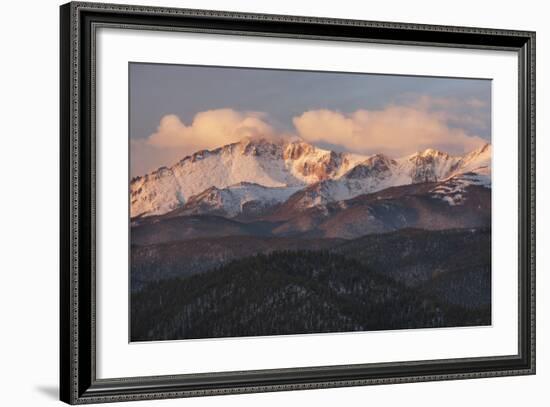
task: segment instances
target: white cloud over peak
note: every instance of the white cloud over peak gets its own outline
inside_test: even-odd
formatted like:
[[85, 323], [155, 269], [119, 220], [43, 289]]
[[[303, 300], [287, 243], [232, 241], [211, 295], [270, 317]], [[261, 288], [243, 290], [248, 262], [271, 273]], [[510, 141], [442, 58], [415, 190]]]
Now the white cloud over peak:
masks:
[[345, 149], [361, 153], [384, 153], [394, 157], [406, 155], [428, 148], [435, 148], [452, 153], [463, 153], [474, 149], [482, 145], [486, 142], [483, 138], [470, 134], [462, 128], [450, 126], [455, 118], [451, 115], [447, 115], [411, 105], [391, 105], [381, 110], [365, 110], [361, 109], [351, 113], [345, 113], [323, 109], [308, 111], [292, 119], [298, 135], [308, 142], [317, 143], [323, 143], [339, 146]]
[[399, 157], [429, 148], [434, 148], [453, 154], [461, 154], [479, 147], [487, 141], [467, 129], [472, 123], [477, 126], [490, 125], [489, 116], [483, 101], [471, 100], [438, 99], [422, 96], [376, 110], [361, 109], [348, 113], [325, 109], [309, 110], [293, 118], [294, 131], [290, 134], [281, 132], [272, 126], [266, 113], [249, 111], [243, 112], [228, 108], [204, 111], [196, 114], [191, 123], [185, 123], [177, 115], [169, 114], [162, 117], [156, 131], [146, 139], [131, 139], [131, 175], [140, 175], [164, 165], [169, 166], [185, 156], [204, 149], [212, 149], [247, 138], [261, 137], [266, 138], [297, 137], [314, 144], [334, 147], [341, 150], [367, 154], [383, 153], [393, 157]]
[[191, 124], [187, 125], [176, 115], [170, 114], [163, 116], [156, 132], [151, 135], [146, 142], [150, 145], [161, 148], [182, 147], [194, 148], [198, 150], [208, 148], [213, 148], [235, 142], [245, 137], [256, 137], [261, 135], [265, 137], [272, 137], [276, 134], [273, 129], [265, 120], [266, 115], [258, 112], [239, 112], [232, 109], [216, 109], [197, 113]]
[[131, 139], [131, 176], [144, 174], [163, 166], [169, 166], [186, 156], [203, 149], [212, 149], [241, 140], [246, 137], [253, 138], [257, 137], [272, 138], [280, 136], [267, 121], [267, 114], [260, 112], [241, 112], [228, 108], [200, 112], [195, 115], [191, 123], [187, 124], [174, 114], [168, 114], [162, 117], [156, 131], [145, 139]]

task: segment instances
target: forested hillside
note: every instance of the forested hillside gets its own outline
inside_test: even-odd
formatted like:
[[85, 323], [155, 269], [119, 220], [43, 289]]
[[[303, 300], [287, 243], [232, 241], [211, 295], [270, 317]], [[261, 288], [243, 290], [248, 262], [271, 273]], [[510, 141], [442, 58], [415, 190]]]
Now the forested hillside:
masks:
[[419, 288], [409, 287], [371, 269], [358, 260], [325, 250], [315, 251], [281, 251], [251, 256], [232, 261], [213, 270], [182, 278], [174, 278], [149, 284], [142, 290], [131, 295], [131, 341], [182, 339], [213, 337], [278, 335], [289, 334], [397, 329], [454, 326], [482, 325], [490, 323], [490, 305], [463, 307], [443, 302], [433, 294], [438, 291], [426, 285]]

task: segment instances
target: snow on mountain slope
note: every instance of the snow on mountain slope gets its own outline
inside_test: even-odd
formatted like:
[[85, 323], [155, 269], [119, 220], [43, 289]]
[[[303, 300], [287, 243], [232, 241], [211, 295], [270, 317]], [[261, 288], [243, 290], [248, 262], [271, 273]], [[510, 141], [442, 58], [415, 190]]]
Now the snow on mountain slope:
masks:
[[173, 212], [173, 216], [180, 215], [195, 215], [207, 213], [212, 214], [218, 214], [230, 217], [233, 217], [241, 213], [257, 213], [263, 210], [286, 200], [294, 193], [301, 189], [301, 186], [295, 187], [267, 187], [252, 183], [243, 182], [224, 188], [211, 187], [200, 193], [191, 197], [183, 207]]
[[422, 152], [417, 153], [400, 160], [400, 164], [399, 173], [410, 178], [412, 183], [431, 182], [437, 181], [447, 176], [452, 173], [455, 167], [461, 158], [448, 155], [449, 154], [432, 149], [428, 149]]
[[186, 206], [189, 211], [196, 213], [209, 210], [234, 216], [246, 209], [266, 207], [289, 199], [295, 209], [301, 209], [349, 199], [362, 194], [375, 192], [389, 187], [414, 183], [442, 181], [461, 174], [487, 172], [484, 183], [490, 185], [491, 146], [488, 144], [463, 156], [453, 156], [433, 149], [429, 149], [403, 158], [395, 159], [379, 154], [368, 156], [324, 150], [299, 140], [289, 141], [274, 141], [246, 138], [237, 143], [231, 144], [209, 151], [203, 150], [185, 158], [170, 168], [162, 168], [150, 174], [133, 179], [131, 183], [131, 217], [158, 215]]
[[320, 149], [302, 141], [295, 141], [285, 146], [284, 151], [284, 156], [285, 164], [292, 174], [303, 181], [306, 185], [326, 179], [337, 178], [341, 176], [349, 170], [367, 158], [367, 156], [349, 153], [337, 153], [332, 151]]
[[476, 185], [491, 189], [491, 146], [488, 144], [479, 149], [475, 150], [461, 158], [458, 164], [458, 168], [440, 184], [432, 190], [433, 196], [442, 199], [452, 206], [461, 205], [467, 199], [466, 195], [466, 191], [469, 186]]
[[439, 184], [431, 191], [433, 196], [443, 200], [452, 206], [461, 205], [467, 198], [467, 188], [473, 185], [482, 186], [486, 188], [491, 188], [491, 184], [490, 171], [489, 167], [481, 167], [476, 169], [476, 172], [468, 172], [454, 175]]
[[381, 154], [377, 154], [361, 162], [346, 172], [341, 177], [334, 179], [329, 179], [318, 182], [311, 185], [298, 192], [293, 198], [293, 206], [297, 209], [303, 209], [315, 206], [322, 206], [330, 202], [347, 200], [355, 196], [380, 190], [393, 185], [392, 180], [394, 172], [398, 165], [396, 161], [389, 158]]
[[490, 167], [491, 163], [491, 144], [485, 144], [485, 145], [463, 156], [453, 156], [433, 149], [429, 149], [397, 160], [398, 164], [398, 168], [395, 174], [396, 178], [395, 185], [409, 183], [431, 182], [443, 180], [457, 174], [474, 171], [478, 168], [483, 167]]
[[484, 173], [490, 177], [491, 173], [491, 167], [492, 147], [490, 144], [486, 144], [480, 148], [473, 151], [463, 156], [459, 164], [459, 170], [455, 171], [455, 173], [475, 172], [479, 172]]
[[431, 149], [410, 156], [395, 160], [380, 154], [371, 157], [357, 165], [339, 178], [324, 180], [309, 186], [296, 193], [289, 201], [293, 208], [298, 210], [316, 206], [321, 207], [331, 202], [348, 200], [357, 196], [375, 192], [394, 186], [428, 182], [435, 182], [454, 179], [448, 183], [462, 183], [463, 187], [468, 183], [490, 187], [491, 182], [490, 165], [491, 149], [490, 145], [486, 145], [464, 156], [453, 156]]
[[131, 181], [130, 187], [131, 217], [147, 214], [158, 214], [168, 212], [182, 205], [184, 200], [181, 194], [181, 188], [172, 170], [165, 167], [161, 167], [155, 171], [144, 176], [135, 178]]
[[339, 153], [321, 149], [300, 141], [285, 142], [281, 141], [274, 142], [263, 139], [247, 139], [209, 151], [203, 150], [185, 158], [170, 168], [141, 177], [134, 178], [130, 186], [132, 199], [131, 204], [131, 217], [162, 214], [185, 203], [190, 197], [212, 187], [224, 188], [243, 182], [253, 183], [267, 187], [300, 187], [337, 176], [351, 168], [366, 157], [353, 154]]

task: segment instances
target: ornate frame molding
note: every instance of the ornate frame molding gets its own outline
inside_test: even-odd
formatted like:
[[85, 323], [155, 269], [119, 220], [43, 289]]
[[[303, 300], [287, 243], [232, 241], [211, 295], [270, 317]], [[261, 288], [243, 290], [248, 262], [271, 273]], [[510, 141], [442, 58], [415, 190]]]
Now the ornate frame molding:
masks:
[[[76, 404], [306, 389], [534, 374], [535, 370], [535, 32], [462, 27], [278, 15], [274, 15], [77, 2], [61, 5], [60, 71], [61, 169], [60, 320], [60, 388], [61, 400], [71, 404]], [[519, 192], [520, 212], [519, 239], [520, 257], [519, 268], [519, 354], [510, 356], [337, 366], [186, 375], [107, 379], [96, 379], [95, 321], [95, 29], [101, 26], [146, 30], [168, 30], [245, 35], [385, 43], [517, 51], [519, 58]]]

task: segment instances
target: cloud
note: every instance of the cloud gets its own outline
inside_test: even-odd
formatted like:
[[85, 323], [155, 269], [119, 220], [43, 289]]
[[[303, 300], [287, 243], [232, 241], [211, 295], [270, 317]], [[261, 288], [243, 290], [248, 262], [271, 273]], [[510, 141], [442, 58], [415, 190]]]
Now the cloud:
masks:
[[145, 139], [131, 141], [131, 176], [147, 173], [161, 166], [170, 166], [182, 158], [199, 150], [215, 148], [238, 141], [245, 137], [254, 138], [259, 137], [277, 139], [297, 136], [316, 145], [365, 154], [384, 153], [394, 157], [399, 157], [429, 148], [434, 148], [454, 154], [462, 154], [483, 145], [486, 141], [470, 130], [474, 126], [480, 127], [489, 120], [487, 110], [473, 114], [474, 109], [487, 109], [482, 100], [463, 100], [418, 96], [378, 110], [368, 110], [362, 109], [349, 113], [325, 109], [309, 110], [293, 118], [294, 134], [282, 133], [271, 125], [267, 114], [260, 112], [241, 112], [229, 108], [205, 111], [196, 114], [191, 123], [187, 124], [174, 114], [168, 114], [162, 117], [156, 131]]
[[161, 120], [156, 132], [146, 140], [149, 145], [161, 148], [185, 147], [197, 150], [212, 148], [235, 142], [245, 137], [274, 137], [276, 134], [272, 127], [265, 121], [266, 115], [258, 112], [240, 112], [230, 109], [218, 109], [197, 113], [191, 124], [187, 125], [177, 116], [173, 114], [165, 115]]
[[489, 101], [474, 97], [466, 98], [442, 97], [436, 97], [429, 95], [409, 94], [402, 95], [400, 104], [429, 112], [434, 115], [436, 115], [452, 127], [462, 128], [474, 134], [480, 132], [486, 135], [490, 132], [491, 116], [491, 107]]
[[168, 114], [162, 117], [155, 133], [144, 139], [131, 139], [131, 172], [132, 176], [140, 175], [154, 170], [162, 166], [169, 166], [186, 156], [203, 149], [211, 149], [238, 141], [246, 137], [251, 138], [261, 137], [268, 138], [276, 138], [282, 136], [268, 123], [266, 114], [259, 112], [241, 112], [228, 108], [205, 111], [197, 113], [190, 124], [185, 124], [176, 114]]
[[437, 110], [442, 109], [449, 110], [467, 108], [477, 109], [489, 107], [489, 102], [473, 97], [464, 99], [451, 97], [435, 97], [430, 95], [424, 94], [421, 95], [408, 93], [401, 96], [403, 100], [408, 101], [407, 105], [412, 105], [425, 110]]
[[454, 127], [450, 125], [452, 117], [436, 112], [431, 111], [420, 105], [392, 105], [380, 110], [360, 110], [350, 113], [345, 113], [324, 109], [308, 111], [292, 119], [298, 136], [311, 143], [323, 143], [335, 146], [340, 146], [344, 149], [362, 153], [377, 153], [381, 152], [396, 157], [407, 155], [428, 148], [435, 148], [451, 153], [460, 154], [471, 150], [483, 145], [486, 141], [481, 137], [470, 134], [462, 128]]

